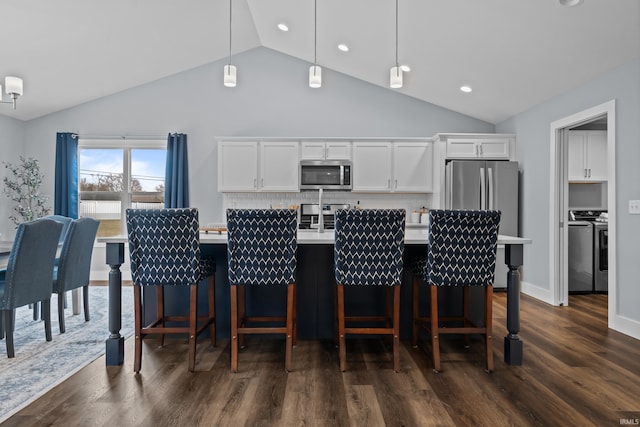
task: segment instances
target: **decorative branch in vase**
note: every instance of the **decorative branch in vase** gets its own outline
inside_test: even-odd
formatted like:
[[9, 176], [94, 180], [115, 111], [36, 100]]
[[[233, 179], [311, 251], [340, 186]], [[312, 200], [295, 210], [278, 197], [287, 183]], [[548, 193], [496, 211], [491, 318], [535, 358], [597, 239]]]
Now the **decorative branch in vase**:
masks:
[[40, 173], [39, 165], [37, 160], [32, 158], [26, 159], [20, 155], [20, 163], [17, 165], [7, 162], [2, 162], [11, 175], [3, 177], [4, 187], [3, 191], [16, 205], [14, 208], [14, 213], [9, 217], [16, 225], [42, 217], [50, 213], [50, 208], [48, 205], [48, 199], [44, 194], [40, 192], [40, 188], [44, 175]]

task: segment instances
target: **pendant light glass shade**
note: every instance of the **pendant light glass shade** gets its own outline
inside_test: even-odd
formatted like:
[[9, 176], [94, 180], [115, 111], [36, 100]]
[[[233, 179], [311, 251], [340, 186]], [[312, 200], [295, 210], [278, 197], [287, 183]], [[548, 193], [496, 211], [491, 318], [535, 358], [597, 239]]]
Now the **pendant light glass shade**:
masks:
[[229, 87], [235, 87], [237, 83], [236, 70], [236, 66], [228, 64], [230, 65], [224, 65], [224, 86]]
[[309, 68], [309, 86], [312, 88], [320, 88], [322, 85], [322, 69], [320, 66], [314, 65]]
[[20, 77], [7, 76], [5, 79], [5, 90], [7, 94], [23, 95], [23, 81]]
[[395, 66], [391, 68], [390, 73], [390, 87], [393, 88], [402, 88], [403, 84], [403, 72], [401, 68], [397, 66]]

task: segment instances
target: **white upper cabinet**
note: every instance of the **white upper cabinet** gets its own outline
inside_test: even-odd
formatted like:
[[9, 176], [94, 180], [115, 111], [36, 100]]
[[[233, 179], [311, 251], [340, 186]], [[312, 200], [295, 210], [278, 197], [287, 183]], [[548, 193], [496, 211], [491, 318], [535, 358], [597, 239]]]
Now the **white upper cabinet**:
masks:
[[451, 159], [479, 158], [494, 159], [508, 159], [510, 156], [510, 138], [496, 138], [484, 137], [451, 138], [447, 138], [446, 147], [446, 158]]
[[261, 142], [260, 171], [260, 189], [264, 191], [299, 191], [299, 175], [298, 171], [299, 159], [299, 144], [296, 142]]
[[353, 142], [353, 191], [360, 192], [391, 192], [424, 193], [433, 191], [433, 142]]
[[301, 142], [301, 160], [351, 160], [351, 143], [347, 141], [337, 141], [335, 142]]
[[218, 146], [218, 191], [223, 192], [234, 192], [257, 191], [258, 187], [258, 141], [234, 142], [219, 141]]
[[298, 177], [299, 147], [299, 142], [287, 142], [229, 141], [219, 141], [218, 146], [218, 191], [223, 192], [271, 191], [276, 192], [280, 191], [295, 192], [299, 191]]
[[607, 165], [607, 136], [606, 131], [601, 131], [570, 131], [568, 135], [568, 177], [569, 181], [578, 182], [600, 182], [608, 180]]
[[429, 192], [433, 191], [433, 143], [429, 142], [425, 143], [404, 143], [394, 142], [393, 157], [394, 191], [401, 192]]
[[353, 142], [353, 164], [352, 169], [353, 187], [353, 191], [387, 192], [391, 190], [391, 165], [392, 144], [389, 142]]

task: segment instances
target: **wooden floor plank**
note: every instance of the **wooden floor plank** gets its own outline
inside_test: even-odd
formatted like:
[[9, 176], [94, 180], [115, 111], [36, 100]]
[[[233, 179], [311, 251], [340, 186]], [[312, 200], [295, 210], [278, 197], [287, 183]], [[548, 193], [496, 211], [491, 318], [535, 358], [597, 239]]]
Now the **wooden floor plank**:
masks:
[[636, 420], [640, 415], [640, 342], [607, 328], [607, 295], [571, 295], [569, 307], [553, 307], [528, 297], [522, 296], [521, 336], [525, 347], [524, 366], [507, 366], [503, 361], [502, 337], [506, 335], [506, 294], [497, 292], [494, 296], [494, 332], [495, 372], [485, 374], [483, 341], [475, 336], [470, 349], [465, 349], [459, 336], [442, 336], [442, 373], [433, 373], [429, 342], [422, 342], [419, 349], [413, 349], [407, 341], [400, 344], [401, 371], [393, 372], [391, 345], [388, 338], [347, 338], [347, 372], [340, 373], [337, 347], [330, 341], [299, 341], [293, 351], [292, 372], [284, 372], [284, 341], [278, 338], [254, 336], [247, 338], [247, 347], [240, 350], [239, 373], [230, 372], [230, 341], [221, 341], [215, 349], [205, 338], [199, 341], [196, 372], [187, 372], [187, 339], [169, 338], [162, 348], [154, 338], [144, 340], [142, 371], [137, 376], [132, 369], [133, 342], [127, 339], [125, 364], [121, 367], [106, 367], [103, 356], [7, 420], [5, 426], [112, 426], [116, 425], [191, 426], [247, 425], [256, 426], [352, 426], [366, 425], [449, 426], [458, 425], [503, 426], [620, 425], [621, 419]]

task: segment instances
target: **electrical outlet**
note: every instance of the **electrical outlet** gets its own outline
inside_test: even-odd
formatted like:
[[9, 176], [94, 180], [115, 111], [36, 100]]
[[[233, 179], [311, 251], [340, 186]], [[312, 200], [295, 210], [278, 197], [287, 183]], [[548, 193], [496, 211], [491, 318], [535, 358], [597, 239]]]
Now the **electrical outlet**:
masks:
[[640, 214], [640, 200], [629, 200], [629, 214]]

